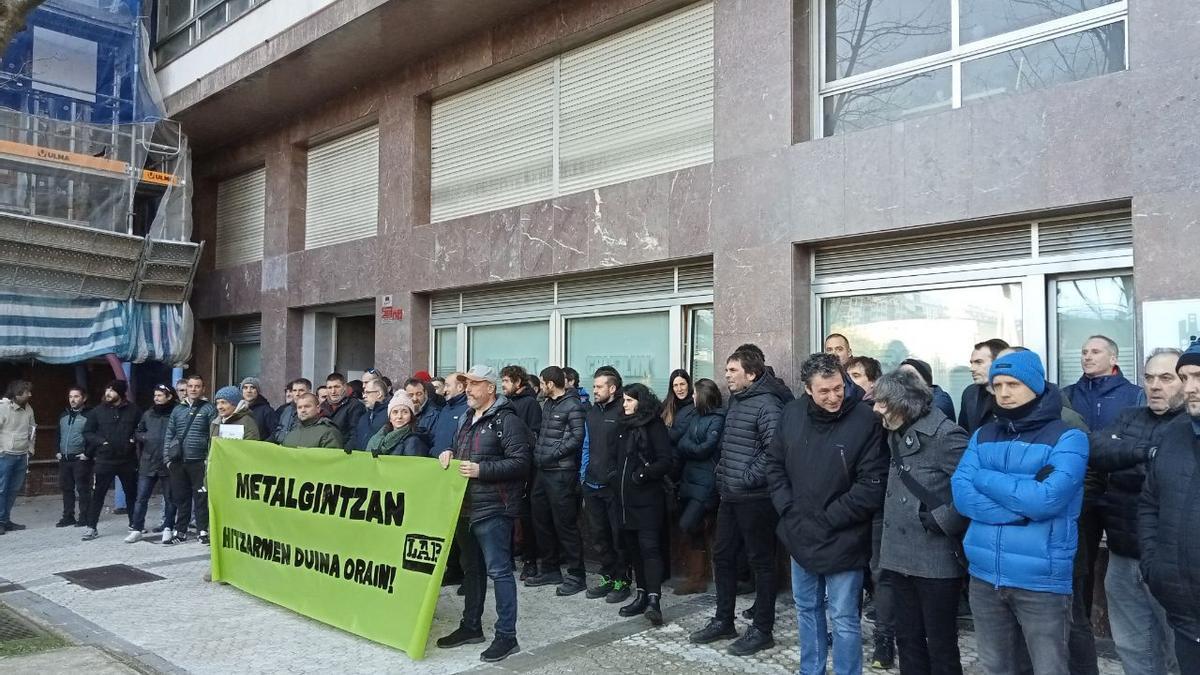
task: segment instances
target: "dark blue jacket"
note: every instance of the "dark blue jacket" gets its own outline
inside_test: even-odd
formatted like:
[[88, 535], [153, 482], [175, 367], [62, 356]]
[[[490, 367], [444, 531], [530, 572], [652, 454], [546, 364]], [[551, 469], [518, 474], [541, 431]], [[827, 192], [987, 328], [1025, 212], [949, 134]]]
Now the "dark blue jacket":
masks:
[[[687, 417], [686, 426], [676, 423], [671, 430], [677, 459], [683, 466], [681, 478], [678, 484], [677, 494], [680, 499], [690, 499], [702, 502], [715, 502], [717, 497], [715, 471], [719, 456], [719, 447], [725, 422], [725, 409], [721, 408], [704, 415], [693, 414]], [[677, 439], [675, 429], [679, 429]]]
[[451, 448], [460, 423], [461, 416], [469, 410], [466, 394], [462, 393], [448, 399], [446, 404], [440, 411], [430, 430], [431, 439], [429, 445], [431, 455], [436, 457], [445, 450]]
[[422, 437], [426, 445], [431, 447], [434, 445], [432, 430], [437, 424], [442, 409], [435, 400], [429, 399], [417, 414], [414, 420], [415, 433]]
[[388, 421], [388, 402], [385, 400], [380, 402], [373, 407], [364, 406], [364, 412], [359, 416], [350, 442], [347, 446], [348, 449], [357, 450], [365, 450], [369, 441]]
[[1063, 388], [1062, 394], [1071, 407], [1082, 415], [1089, 429], [1094, 430], [1102, 430], [1112, 425], [1122, 410], [1143, 404], [1143, 390], [1132, 383], [1117, 369], [1116, 374], [1092, 378], [1083, 375], [1076, 383]]
[[[955, 506], [961, 515], [972, 519], [963, 543], [971, 575], [991, 585], [1071, 596], [1073, 565], [1078, 543], [1077, 524], [1083, 502], [1083, 486], [1088, 457], [1088, 439], [1081, 431], [1068, 427], [1062, 420], [1062, 399], [1059, 390], [1050, 384], [1027, 416], [1014, 420], [1000, 419], [982, 426], [973, 436], [951, 482]], [[1040, 482], [1035, 477], [1046, 465], [1054, 470]]]
[[951, 397], [938, 384], [931, 387], [933, 395], [932, 405], [941, 411], [951, 420], [956, 420], [955, 408]]

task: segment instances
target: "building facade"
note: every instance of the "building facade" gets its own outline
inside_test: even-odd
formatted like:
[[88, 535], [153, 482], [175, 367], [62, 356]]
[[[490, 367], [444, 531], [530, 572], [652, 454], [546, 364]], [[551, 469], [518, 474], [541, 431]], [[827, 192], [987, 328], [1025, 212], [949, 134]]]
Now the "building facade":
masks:
[[389, 374], [453, 370], [475, 362], [572, 365], [584, 373], [605, 362], [665, 393], [666, 376], [677, 366], [711, 378], [734, 346], [752, 340], [793, 386], [799, 362], [832, 330], [848, 334], [855, 351], [894, 364], [911, 355], [932, 363], [936, 382], [955, 392], [970, 381], [966, 367], [972, 343], [998, 335], [1046, 354], [1052, 376], [1065, 383], [1079, 377], [1078, 345], [1099, 331], [1120, 342], [1122, 363], [1131, 376], [1147, 345], [1139, 318], [1143, 302], [1192, 299], [1200, 274], [1184, 257], [1200, 209], [1197, 119], [1200, 115], [1200, 5], [1156, 0], [1028, 3], [999, 0], [692, 0], [514, 0], [509, 2], [373, 0], [269, 0], [214, 3], [162, 0], [157, 5], [158, 75], [170, 116], [180, 121], [193, 146], [195, 237], [207, 241], [192, 300], [198, 323], [192, 367], [222, 384], [255, 373], [274, 394], [291, 378], [375, 367]]

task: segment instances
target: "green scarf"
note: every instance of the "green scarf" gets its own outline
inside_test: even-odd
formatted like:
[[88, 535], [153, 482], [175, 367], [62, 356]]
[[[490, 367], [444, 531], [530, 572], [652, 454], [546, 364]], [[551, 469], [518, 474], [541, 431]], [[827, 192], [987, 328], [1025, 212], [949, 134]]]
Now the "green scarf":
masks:
[[411, 432], [411, 424], [389, 431], [386, 425], [373, 435], [369, 441], [366, 449], [374, 454], [390, 454]]

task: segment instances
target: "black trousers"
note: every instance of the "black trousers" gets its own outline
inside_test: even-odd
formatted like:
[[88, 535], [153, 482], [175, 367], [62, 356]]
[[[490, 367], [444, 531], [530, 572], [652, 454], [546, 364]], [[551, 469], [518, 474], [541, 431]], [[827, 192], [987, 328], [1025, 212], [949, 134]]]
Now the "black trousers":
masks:
[[665, 570], [662, 543], [664, 538], [661, 529], [644, 529], [642, 530], [622, 530], [621, 535], [624, 548], [628, 553], [632, 561], [637, 588], [651, 594], [661, 595], [661, 588]]
[[894, 624], [901, 675], [962, 675], [957, 628], [957, 609], [962, 580], [958, 578], [946, 579], [932, 579], [906, 575], [884, 569], [882, 576], [893, 598]]
[[630, 582], [630, 565], [622, 544], [620, 525], [619, 504], [615, 494], [609, 487], [599, 489], [583, 486], [584, 512], [589, 541], [596, 559], [600, 562], [600, 573], [611, 579], [624, 582]]
[[521, 530], [520, 551], [519, 558], [525, 563], [536, 563], [540, 554], [533, 515], [532, 501], [533, 479], [531, 478], [526, 484], [525, 494], [523, 496], [519, 521]]
[[580, 500], [578, 474], [574, 471], [546, 471], [538, 469], [534, 478], [531, 499], [536, 539], [540, 547], [541, 560], [552, 566], [565, 565], [570, 576], [585, 577], [583, 547], [578, 522]]
[[176, 505], [175, 531], [181, 534], [185, 533], [192, 518], [193, 504], [195, 509], [195, 518], [198, 531], [208, 531], [208, 523], [207, 492], [205, 486], [205, 477], [206, 467], [204, 462], [173, 462], [169, 469], [171, 485], [171, 493]]
[[770, 499], [758, 499], [749, 501], [735, 502], [723, 501], [718, 508], [714, 548], [714, 573], [717, 590], [716, 619], [733, 624], [737, 582], [737, 557], [739, 545], [744, 549], [750, 567], [754, 573], [756, 593], [753, 625], [761, 631], [769, 634], [773, 631], [777, 585], [774, 560], [776, 541], [775, 530], [778, 518]]
[[[59, 469], [59, 485], [62, 495], [63, 505], [62, 518], [67, 519], [73, 519], [82, 524], [87, 524], [89, 519], [89, 513], [93, 490], [94, 478], [94, 466], [92, 461], [79, 459], [76, 455], [76, 459], [60, 460]], [[78, 495], [79, 516], [75, 517], [76, 499]]]
[[873, 636], [875, 645], [889, 644], [896, 636], [894, 602], [894, 595], [891, 585], [891, 575], [886, 573], [880, 566], [880, 553], [882, 533], [882, 516], [873, 520], [872, 531], [872, 555], [869, 562], [870, 576], [873, 588], [872, 595], [876, 618]]
[[1200, 644], [1181, 633], [1176, 630], [1174, 643], [1175, 647], [1175, 652], [1181, 674], [1195, 673], [1200, 673]]
[[[122, 466], [110, 466], [101, 464], [95, 466], [95, 486], [93, 491], [86, 524], [93, 529], [97, 527], [99, 517], [109, 490], [112, 486], [114, 478], [119, 478], [125, 497], [127, 505], [136, 505], [137, 476], [136, 465]], [[133, 527], [134, 509], [129, 507], [127, 517], [129, 527]]]

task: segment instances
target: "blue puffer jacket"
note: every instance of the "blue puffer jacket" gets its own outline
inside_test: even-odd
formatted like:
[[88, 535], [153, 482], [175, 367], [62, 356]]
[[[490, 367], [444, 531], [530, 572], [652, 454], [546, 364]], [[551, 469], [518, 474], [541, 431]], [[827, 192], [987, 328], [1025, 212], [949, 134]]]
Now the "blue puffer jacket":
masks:
[[[1067, 595], [1072, 593], [1072, 570], [1078, 542], [1077, 523], [1081, 510], [1088, 453], [1087, 436], [1061, 421], [1062, 398], [1058, 389], [1050, 384], [1028, 415], [1016, 420], [1001, 419], [984, 425], [974, 435], [951, 481], [955, 507], [972, 521], [963, 542], [971, 576], [996, 586]], [[1040, 482], [1034, 478], [1046, 465], [1054, 470]]]
[[452, 447], [455, 435], [460, 425], [460, 419], [468, 410], [468, 406], [466, 394], [462, 393], [448, 399], [445, 406], [440, 411], [430, 430], [431, 435], [430, 450], [430, 455], [436, 457], [443, 451]]
[[1144, 405], [1144, 396], [1142, 388], [1127, 380], [1118, 368], [1113, 375], [1090, 378], [1084, 375], [1076, 383], [1063, 387], [1062, 394], [1072, 408], [1082, 415], [1089, 429], [1094, 430], [1102, 430], [1112, 425], [1122, 410], [1135, 406]]

